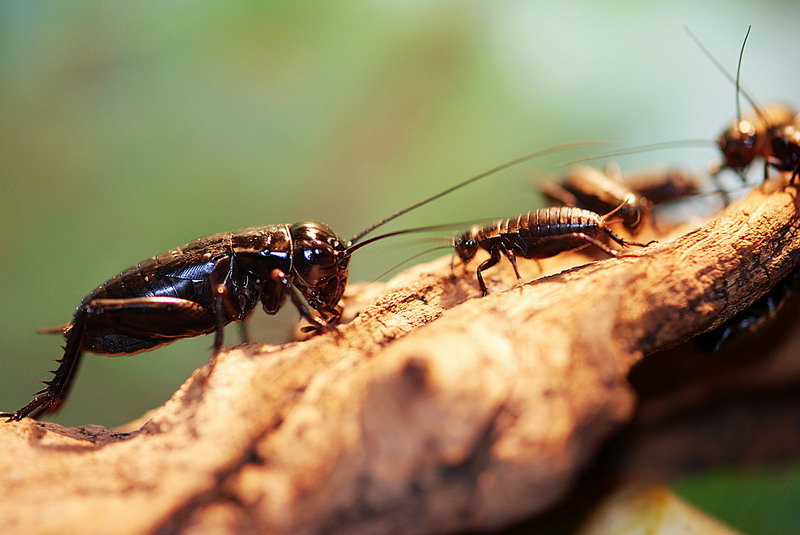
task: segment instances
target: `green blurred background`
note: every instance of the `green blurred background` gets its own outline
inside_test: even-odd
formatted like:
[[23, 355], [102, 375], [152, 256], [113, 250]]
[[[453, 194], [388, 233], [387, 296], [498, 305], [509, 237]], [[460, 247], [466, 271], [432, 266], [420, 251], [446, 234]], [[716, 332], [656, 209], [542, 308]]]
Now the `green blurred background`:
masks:
[[[59, 355], [59, 338], [34, 334], [35, 328], [66, 323], [80, 299], [102, 281], [139, 260], [204, 235], [245, 227], [314, 218], [327, 222], [346, 238], [378, 219], [470, 175], [527, 152], [576, 139], [602, 139], [626, 145], [690, 138], [713, 138], [734, 115], [734, 89], [686, 36], [682, 25], [689, 25], [728, 67], [734, 68], [746, 25], [754, 24], [743, 67], [744, 84], [761, 100], [793, 101], [800, 73], [796, 67], [800, 5], [792, 2], [639, 2], [420, 1], [282, 2], [228, 1], [110, 3], [91, 1], [52, 3], [4, 0], [0, 5], [0, 249], [4, 254], [0, 266], [0, 409], [13, 410], [27, 402]], [[86, 357], [68, 405], [52, 420], [68, 425], [121, 424], [162, 403], [210, 354], [211, 340], [204, 336], [130, 358]], [[532, 163], [455, 194], [399, 220], [392, 228], [510, 215], [531, 209], [539, 202], [527, 180], [564, 159], [552, 158]], [[362, 251], [352, 261], [352, 280], [368, 280], [419, 249], [387, 244]], [[703, 167], [716, 156], [712, 150], [689, 149], [636, 155], [622, 160], [624, 167], [671, 162]], [[258, 316], [253, 323], [257, 340], [284, 341], [288, 319]], [[800, 510], [796, 478], [793, 492], [774, 490], [790, 511]]]

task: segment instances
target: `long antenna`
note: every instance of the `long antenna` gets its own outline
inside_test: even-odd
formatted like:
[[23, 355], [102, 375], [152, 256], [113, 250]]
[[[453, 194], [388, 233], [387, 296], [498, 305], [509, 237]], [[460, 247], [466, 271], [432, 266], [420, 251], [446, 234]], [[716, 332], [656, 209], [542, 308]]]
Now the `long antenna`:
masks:
[[632, 147], [604, 153], [600, 153], [579, 158], [558, 164], [558, 167], [563, 167], [582, 162], [598, 159], [607, 158], [630, 154], [636, 154], [646, 152], [676, 148], [708, 148], [714, 146], [714, 142], [707, 139], [689, 139], [687, 140], [681, 140], [662, 142]]
[[705, 46], [695, 34], [690, 30], [688, 26], [683, 26], [689, 36], [701, 50], [704, 54], [715, 66], [730, 82], [735, 84], [737, 93], [737, 120], [741, 119], [739, 107], [739, 98], [738, 96], [740, 92], [746, 99], [753, 108], [757, 115], [768, 125], [766, 118], [750, 94], [743, 88], [739, 85], [739, 73], [741, 66], [744, 48], [752, 26], [749, 26], [740, 52], [739, 61], [739, 66], [737, 69], [737, 74], [735, 79], [727, 70]]
[[[444, 196], [454, 191], [488, 176], [516, 165], [533, 159], [538, 157], [555, 153], [582, 146], [590, 146], [603, 145], [607, 143], [596, 141], [581, 141], [559, 145], [528, 154], [510, 161], [481, 173], [465, 180], [432, 196], [415, 203], [372, 225], [354, 236], [348, 244], [348, 251], [354, 251], [353, 245], [357, 243], [361, 238], [387, 223], [409, 212]], [[370, 242], [375, 241], [373, 238]]]
[[414, 233], [435, 231], [444, 230], [458, 230], [476, 224], [476, 220], [457, 223], [453, 223], [419, 227], [395, 231], [375, 236], [357, 244], [352, 244], [345, 250], [348, 257], [353, 252], [371, 243], [390, 237], [407, 234]]
[[745, 48], [752, 26], [753, 25], [749, 25], [744, 39], [742, 45], [739, 56], [737, 67], [735, 84], [737, 120], [737, 122], [741, 122], [740, 87], [740, 77], [743, 55]]
[[[765, 125], [769, 126], [768, 120], [750, 95], [740, 84], [740, 77], [743, 54], [752, 26], [750, 25], [743, 41], [739, 56], [735, 79], [691, 30], [688, 26], [684, 26], [685, 31], [711, 62], [716, 66], [719, 71], [735, 84], [736, 92], [737, 123], [741, 121], [740, 93], [745, 96]], [[692, 140], [678, 140], [645, 145], [592, 155], [575, 159], [559, 164], [558, 167], [563, 167], [586, 161], [630, 154], [682, 147], [703, 147], [714, 146], [713, 141], [694, 139]]]
[[375, 282], [382, 277], [395, 270], [399, 268], [405, 264], [414, 260], [426, 254], [439, 250], [444, 249], [448, 249], [452, 248], [452, 244], [447, 244], [445, 245], [441, 245], [434, 247], [428, 249], [415, 254], [384, 271], [384, 272], [375, 277], [371, 282]]

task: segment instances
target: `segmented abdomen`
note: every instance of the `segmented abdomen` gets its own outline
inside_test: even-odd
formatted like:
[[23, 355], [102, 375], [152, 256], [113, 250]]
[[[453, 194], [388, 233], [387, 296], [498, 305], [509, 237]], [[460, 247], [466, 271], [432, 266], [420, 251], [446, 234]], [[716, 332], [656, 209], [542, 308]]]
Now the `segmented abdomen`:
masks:
[[598, 215], [588, 210], [571, 207], [551, 207], [536, 210], [516, 217], [497, 221], [494, 225], [485, 226], [473, 234], [477, 242], [501, 235], [515, 234], [531, 238], [563, 235], [581, 232], [591, 233], [602, 225], [602, 221]]

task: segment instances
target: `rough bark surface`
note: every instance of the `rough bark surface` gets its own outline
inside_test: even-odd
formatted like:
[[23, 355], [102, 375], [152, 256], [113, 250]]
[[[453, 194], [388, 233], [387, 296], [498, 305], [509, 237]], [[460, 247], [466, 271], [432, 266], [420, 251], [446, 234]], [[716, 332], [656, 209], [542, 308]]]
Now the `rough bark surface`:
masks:
[[[227, 352], [193, 374], [166, 404], [119, 431], [95, 426], [72, 428], [29, 420], [0, 426], [0, 533], [320, 533], [419, 533], [496, 528], [548, 509], [562, 497], [606, 440], [633, 417], [637, 401], [627, 376], [643, 355], [674, 345], [716, 325], [747, 306], [797, 265], [800, 247], [795, 189], [771, 193], [755, 192], [700, 228], [621, 258], [590, 263], [578, 253], [542, 262], [545, 276], [518, 287], [506, 262], [487, 273], [492, 294], [479, 299], [473, 265], [451, 274], [449, 257], [410, 269], [387, 284], [363, 286], [351, 292], [350, 306], [371, 301], [352, 322], [310, 340], [278, 346], [245, 345]], [[533, 262], [520, 261], [526, 281], [540, 275]], [[780, 378], [800, 377], [796, 366]]]

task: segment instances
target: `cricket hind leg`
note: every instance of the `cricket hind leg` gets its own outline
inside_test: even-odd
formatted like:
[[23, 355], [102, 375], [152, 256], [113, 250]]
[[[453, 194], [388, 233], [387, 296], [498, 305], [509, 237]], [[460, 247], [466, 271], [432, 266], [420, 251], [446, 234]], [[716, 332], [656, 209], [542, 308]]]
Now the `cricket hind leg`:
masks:
[[63, 404], [68, 394], [73, 382], [83, 354], [81, 344], [87, 316], [80, 313], [73, 323], [64, 351], [63, 357], [56, 361], [60, 364], [54, 372], [54, 377], [48, 381], [43, 381], [45, 388], [35, 393], [33, 400], [20, 409], [12, 413], [0, 413], [0, 418], [7, 418], [6, 422], [19, 421], [28, 416], [35, 418], [57, 411]]
[[43, 381], [45, 388], [36, 393], [32, 401], [14, 413], [0, 413], [0, 418], [5, 417], [9, 421], [18, 421], [28, 416], [36, 418], [40, 416], [56, 412], [65, 402], [74, 381], [84, 350], [105, 354], [130, 354], [160, 346], [179, 338], [212, 332], [215, 327], [214, 318], [200, 305], [191, 301], [167, 297], [145, 297], [125, 299], [98, 299], [88, 302], [79, 309], [68, 332], [63, 355], [51, 381]]

